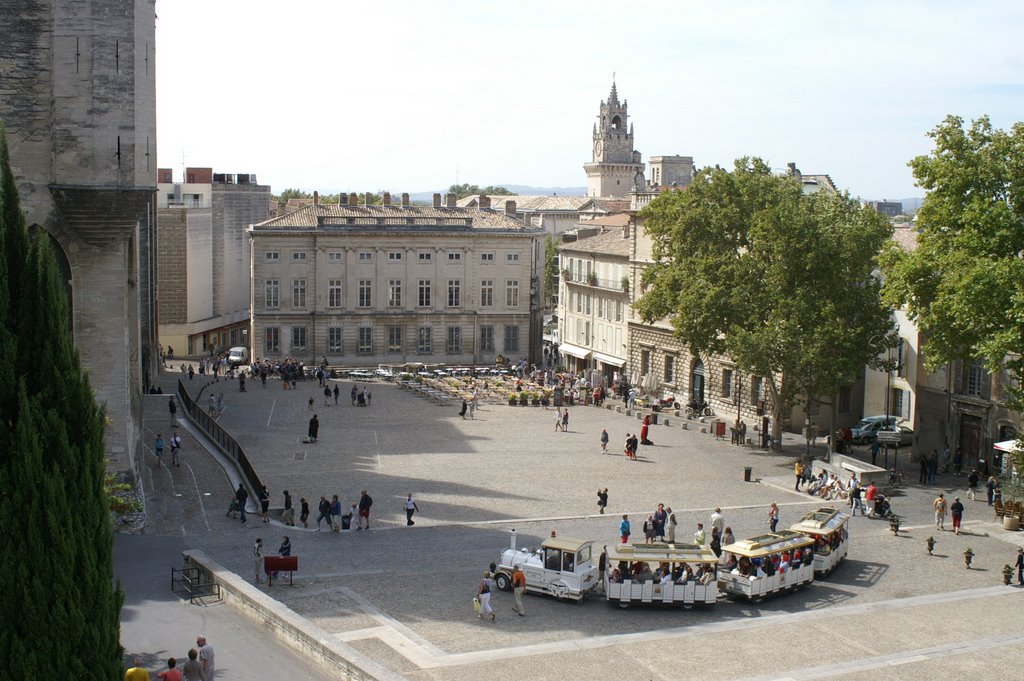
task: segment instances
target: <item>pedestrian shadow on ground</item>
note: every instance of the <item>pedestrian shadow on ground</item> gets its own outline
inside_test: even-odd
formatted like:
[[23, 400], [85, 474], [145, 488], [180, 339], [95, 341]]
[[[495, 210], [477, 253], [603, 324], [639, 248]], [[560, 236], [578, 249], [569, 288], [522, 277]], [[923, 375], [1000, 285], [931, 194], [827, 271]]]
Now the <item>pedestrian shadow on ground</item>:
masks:
[[828, 583], [839, 585], [866, 587], [874, 586], [885, 576], [889, 569], [889, 565], [880, 563], [846, 558], [840, 563], [831, 574], [824, 578], [816, 578], [815, 584], [820, 583], [818, 579], [823, 579]]

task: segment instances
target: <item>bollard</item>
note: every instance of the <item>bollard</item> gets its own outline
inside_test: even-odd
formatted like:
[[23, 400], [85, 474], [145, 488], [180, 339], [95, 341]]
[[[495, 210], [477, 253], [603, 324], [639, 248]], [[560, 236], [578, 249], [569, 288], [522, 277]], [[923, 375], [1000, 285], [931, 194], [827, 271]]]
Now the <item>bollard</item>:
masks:
[[744, 467], [744, 482], [752, 482], [752, 467], [748, 467]]

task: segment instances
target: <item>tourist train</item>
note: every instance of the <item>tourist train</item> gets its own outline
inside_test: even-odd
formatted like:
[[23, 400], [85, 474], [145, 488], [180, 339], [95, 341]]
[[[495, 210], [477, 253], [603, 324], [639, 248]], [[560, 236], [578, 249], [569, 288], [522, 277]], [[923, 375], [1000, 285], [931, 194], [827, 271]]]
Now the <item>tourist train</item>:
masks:
[[[609, 602], [625, 607], [637, 604], [681, 605], [688, 608], [696, 604], [713, 605], [722, 596], [759, 600], [770, 595], [798, 588], [832, 572], [847, 555], [849, 542], [848, 523], [850, 515], [824, 506], [807, 513], [787, 530], [765, 533], [724, 546], [720, 558], [708, 546], [680, 543], [622, 544], [599, 547], [595, 541], [553, 536], [544, 540], [537, 550], [517, 549], [514, 531], [511, 547], [502, 552], [494, 575], [497, 586], [505, 591], [512, 588], [512, 574], [517, 566], [523, 570], [527, 591], [576, 602], [589, 595], [601, 595]], [[604, 572], [600, 570], [602, 549], [604, 553]]]

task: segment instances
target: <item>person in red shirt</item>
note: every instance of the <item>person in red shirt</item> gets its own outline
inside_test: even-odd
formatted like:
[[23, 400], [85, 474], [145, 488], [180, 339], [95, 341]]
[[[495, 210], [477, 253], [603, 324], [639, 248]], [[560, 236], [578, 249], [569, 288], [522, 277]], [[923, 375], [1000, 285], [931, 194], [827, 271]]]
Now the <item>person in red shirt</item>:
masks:
[[159, 673], [158, 676], [162, 681], [182, 681], [182, 675], [180, 670], [176, 668], [176, 659], [172, 657], [167, 660], [168, 669]]
[[868, 501], [874, 501], [877, 494], [878, 489], [873, 481], [872, 481], [866, 490], [865, 499]]

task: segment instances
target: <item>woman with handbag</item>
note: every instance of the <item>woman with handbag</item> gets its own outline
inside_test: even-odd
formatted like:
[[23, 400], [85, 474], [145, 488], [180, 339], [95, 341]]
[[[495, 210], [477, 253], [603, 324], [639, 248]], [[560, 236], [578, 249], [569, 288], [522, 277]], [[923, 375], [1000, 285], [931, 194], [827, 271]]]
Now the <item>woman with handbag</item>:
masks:
[[489, 614], [492, 621], [496, 620], [496, 616], [490, 604], [491, 588], [493, 584], [490, 571], [485, 571], [483, 578], [480, 583], [477, 596], [480, 604], [480, 611], [477, 618], [483, 619], [485, 615]]

